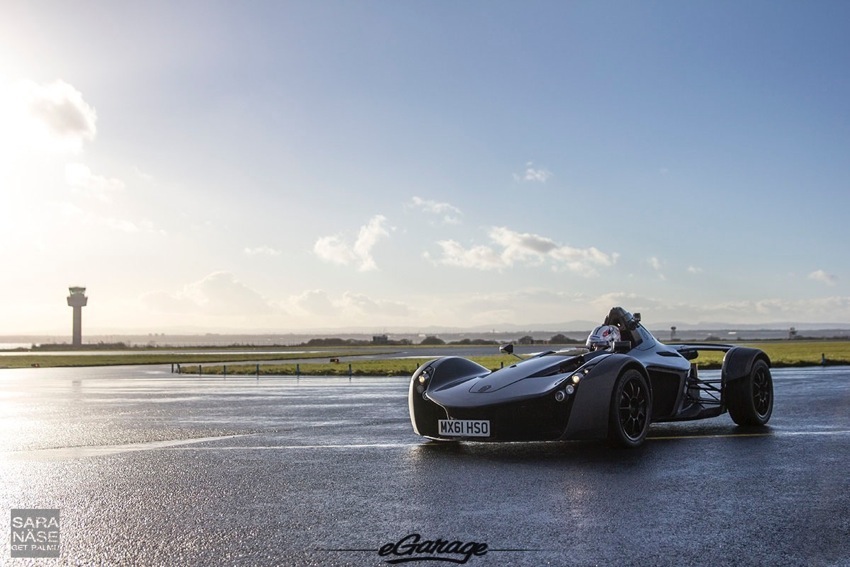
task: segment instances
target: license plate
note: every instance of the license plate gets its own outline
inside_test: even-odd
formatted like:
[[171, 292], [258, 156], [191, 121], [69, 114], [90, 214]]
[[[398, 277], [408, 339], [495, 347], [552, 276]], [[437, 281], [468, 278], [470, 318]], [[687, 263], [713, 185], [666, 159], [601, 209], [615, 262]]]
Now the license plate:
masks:
[[490, 424], [489, 420], [438, 420], [439, 435], [449, 437], [490, 437]]

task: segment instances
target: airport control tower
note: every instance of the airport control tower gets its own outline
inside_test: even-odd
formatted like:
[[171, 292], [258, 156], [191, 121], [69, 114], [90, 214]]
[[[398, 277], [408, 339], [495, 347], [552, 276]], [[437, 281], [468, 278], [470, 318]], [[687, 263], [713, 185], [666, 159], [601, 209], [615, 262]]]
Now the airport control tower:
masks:
[[81, 323], [81, 308], [87, 305], [87, 298], [85, 294], [86, 287], [69, 287], [70, 294], [67, 299], [68, 306], [73, 307], [73, 346], [81, 346], [82, 342]]

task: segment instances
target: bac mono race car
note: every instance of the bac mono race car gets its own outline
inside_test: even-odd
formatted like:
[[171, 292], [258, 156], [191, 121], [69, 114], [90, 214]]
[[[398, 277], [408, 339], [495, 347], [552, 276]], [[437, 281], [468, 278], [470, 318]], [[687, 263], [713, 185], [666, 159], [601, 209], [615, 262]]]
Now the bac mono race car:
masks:
[[[773, 386], [768, 355], [759, 349], [709, 343], [662, 344], [640, 323], [640, 316], [615, 306], [588, 339], [587, 348], [574, 352], [544, 352], [494, 371], [462, 357], [442, 357], [425, 363], [413, 373], [408, 395], [409, 411], [413, 429], [418, 435], [437, 440], [514, 441], [606, 439], [622, 447], [635, 447], [644, 443], [650, 423], [706, 419], [728, 412], [735, 424], [754, 428], [767, 424], [773, 409]], [[701, 351], [721, 351], [725, 353], [719, 378], [702, 380], [694, 362]], [[503, 346], [502, 351], [513, 355], [512, 345]]]

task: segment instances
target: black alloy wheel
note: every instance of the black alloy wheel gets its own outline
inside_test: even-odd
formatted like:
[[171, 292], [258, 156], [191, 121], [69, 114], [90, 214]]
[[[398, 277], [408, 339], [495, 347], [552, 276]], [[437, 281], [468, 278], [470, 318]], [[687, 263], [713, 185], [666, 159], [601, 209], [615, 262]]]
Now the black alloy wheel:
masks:
[[639, 370], [629, 369], [619, 377], [614, 389], [609, 427], [609, 439], [616, 445], [624, 447], [636, 447], [642, 444], [645, 439], [650, 422], [651, 410], [651, 395], [645, 378]]
[[728, 411], [734, 422], [741, 426], [764, 426], [771, 417], [774, 399], [772, 378], [768, 364], [764, 360], [760, 359], [754, 362], [750, 374], [730, 384], [728, 398]]
[[761, 364], [757, 367], [753, 377], [753, 398], [754, 408], [759, 417], [763, 419], [769, 415], [772, 409], [772, 399], [773, 395], [772, 386], [772, 379], [766, 365]]

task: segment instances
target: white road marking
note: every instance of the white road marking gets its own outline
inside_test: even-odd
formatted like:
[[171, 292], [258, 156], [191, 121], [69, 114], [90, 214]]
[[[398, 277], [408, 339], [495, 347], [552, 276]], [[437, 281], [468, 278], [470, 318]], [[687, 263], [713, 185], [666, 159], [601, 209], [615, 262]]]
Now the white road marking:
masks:
[[646, 440], [678, 440], [701, 439], [742, 438], [761, 437], [805, 436], [845, 436], [850, 435], [850, 430], [831, 430], [803, 431], [769, 430], [771, 431], [746, 433], [712, 434], [680, 435], [652, 436], [648, 436]]
[[112, 445], [78, 446], [5, 452], [0, 455], [12, 458], [21, 458], [33, 460], [59, 460], [99, 456], [104, 456], [129, 452], [152, 450], [176, 447], [193, 444], [242, 437], [244, 434], [222, 436], [186, 439], [169, 440], [149, 442]]
[[[383, 449], [400, 449], [424, 446], [426, 442], [392, 443], [311, 444], [303, 445], [264, 445], [198, 446], [199, 443], [218, 441], [247, 436], [245, 434], [189, 439], [171, 440], [131, 444], [69, 447], [3, 452], [0, 457], [28, 460], [61, 460], [105, 456], [131, 452], [156, 450], [201, 451], [292, 451]], [[816, 430], [798, 431], [773, 429], [765, 432], [717, 434], [695, 434], [648, 436], [646, 441], [683, 441], [701, 439], [751, 438], [759, 437], [812, 436], [822, 437], [837, 436], [850, 436], [850, 430]], [[547, 444], [553, 442], [528, 442], [530, 443]], [[509, 445], [524, 444], [521, 442], [513, 442]], [[500, 444], [483, 442], [491, 446]]]

